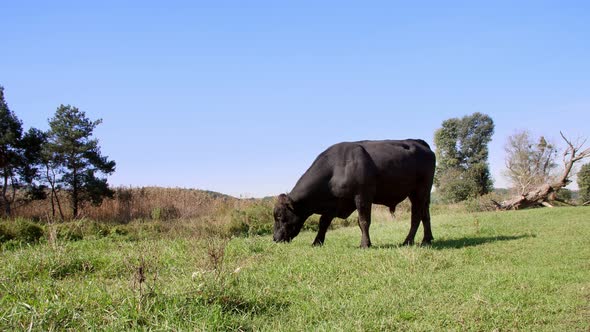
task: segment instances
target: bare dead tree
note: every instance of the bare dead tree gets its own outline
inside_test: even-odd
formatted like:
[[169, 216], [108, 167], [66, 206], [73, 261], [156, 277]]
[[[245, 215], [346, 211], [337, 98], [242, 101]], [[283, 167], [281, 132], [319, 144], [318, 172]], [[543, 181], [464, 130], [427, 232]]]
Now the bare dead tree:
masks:
[[544, 183], [551, 182], [554, 177], [554, 169], [558, 166], [555, 160], [557, 156], [557, 149], [554, 144], [550, 144], [542, 135], [538, 140], [538, 143], [533, 142], [529, 132], [525, 130], [517, 132], [509, 137], [505, 147], [506, 155], [506, 169], [503, 174], [509, 179], [513, 193], [517, 195], [522, 195], [534, 189], [538, 186]]
[[583, 149], [587, 139], [579, 139], [574, 142], [568, 138], [560, 131], [561, 136], [567, 145], [563, 155], [564, 170], [560, 177], [559, 175], [554, 183], [544, 183], [528, 191], [503, 202], [494, 202], [498, 209], [503, 210], [508, 210], [519, 209], [541, 205], [551, 207], [553, 206], [549, 202], [557, 200], [556, 193], [562, 188], [571, 183], [570, 177], [576, 163], [583, 159], [590, 157], [590, 148]]
[[568, 146], [564, 153], [563, 159], [565, 166], [564, 172], [559, 180], [556, 184], [561, 184], [561, 187], [564, 187], [570, 183], [569, 175], [573, 168], [575, 163], [590, 156], [590, 148], [582, 149], [586, 143], [587, 139], [578, 139], [575, 143], [567, 139], [561, 131], [560, 132], [561, 136], [567, 144]]

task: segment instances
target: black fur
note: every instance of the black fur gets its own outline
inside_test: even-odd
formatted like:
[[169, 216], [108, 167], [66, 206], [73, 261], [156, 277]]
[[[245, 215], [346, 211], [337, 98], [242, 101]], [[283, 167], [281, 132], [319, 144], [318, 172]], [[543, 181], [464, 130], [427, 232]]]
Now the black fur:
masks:
[[320, 154], [288, 195], [281, 194], [278, 198], [274, 211], [274, 241], [281, 242], [290, 241], [298, 234], [307, 218], [314, 213], [321, 215], [319, 230], [313, 245], [323, 245], [326, 232], [333, 218], [346, 218], [357, 209], [359, 213], [359, 225], [362, 232], [361, 247], [365, 248], [370, 246], [369, 228], [371, 220], [371, 204], [379, 204], [387, 206], [393, 211], [398, 203], [409, 197], [412, 204], [412, 214], [411, 229], [403, 244], [413, 244], [416, 232], [421, 220], [424, 227], [424, 236], [423, 243], [430, 243], [433, 239], [430, 224], [429, 203], [435, 168], [435, 156], [427, 143], [422, 140], [398, 140], [346, 142], [335, 144]]

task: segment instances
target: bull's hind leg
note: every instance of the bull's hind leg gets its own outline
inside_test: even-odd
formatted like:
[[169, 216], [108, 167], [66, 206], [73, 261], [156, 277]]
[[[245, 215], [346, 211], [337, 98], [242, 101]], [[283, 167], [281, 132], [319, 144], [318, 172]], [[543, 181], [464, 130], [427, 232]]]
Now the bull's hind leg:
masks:
[[358, 219], [358, 223], [362, 233], [360, 248], [370, 248], [371, 244], [369, 233], [369, 229], [371, 221], [371, 201], [359, 195], [355, 196], [355, 202], [359, 217]]
[[[419, 227], [421, 221], [424, 217], [424, 210], [425, 200], [419, 195], [414, 194], [409, 196], [411, 203], [411, 227], [408, 235], [402, 245], [413, 245], [414, 243], [415, 236]], [[430, 222], [428, 218], [428, 227], [430, 230]]]
[[430, 245], [432, 241], [433, 240], [434, 240], [432, 233], [430, 220], [429, 205], [428, 201], [425, 205], [423, 212], [422, 222], [424, 229], [424, 237], [422, 243], [422, 245]]
[[414, 243], [414, 239], [420, 223], [421, 218], [420, 211], [421, 210], [414, 201], [412, 201], [411, 214], [411, 227], [409, 233], [403, 243], [403, 245], [413, 245]]
[[323, 245], [325, 239], [325, 235], [333, 219], [333, 217], [325, 215], [322, 215], [320, 218], [318, 232], [314, 241], [312, 245], [315, 246], [319, 246]]
[[431, 228], [429, 208], [429, 195], [411, 195], [410, 200], [412, 205], [411, 218], [411, 226], [410, 231], [408, 235], [403, 243], [405, 245], [410, 245], [414, 244], [414, 240], [421, 220], [424, 228], [424, 236], [422, 244], [427, 245], [431, 243], [433, 239]]

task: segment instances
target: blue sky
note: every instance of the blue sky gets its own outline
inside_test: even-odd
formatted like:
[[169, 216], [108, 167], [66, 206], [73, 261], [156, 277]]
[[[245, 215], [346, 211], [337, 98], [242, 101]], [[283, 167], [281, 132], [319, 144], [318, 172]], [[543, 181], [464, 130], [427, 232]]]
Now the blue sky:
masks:
[[434, 132], [445, 119], [483, 111], [496, 122], [496, 132], [490, 147], [490, 163], [497, 187], [507, 186], [501, 175], [504, 165], [506, 137], [524, 128], [560, 143], [559, 129], [573, 137], [590, 135], [590, 2], [582, 1], [234, 1], [0, 1], [0, 81], [11, 109], [22, 119], [26, 127], [47, 128], [47, 120], [61, 103], [77, 106], [91, 118], [105, 120], [96, 131], [104, 153], [117, 162], [117, 172], [109, 179], [113, 185], [152, 185], [207, 189], [239, 196], [266, 196], [288, 191], [317, 155], [334, 142], [353, 140], [396, 138], [423, 138], [432, 144]]

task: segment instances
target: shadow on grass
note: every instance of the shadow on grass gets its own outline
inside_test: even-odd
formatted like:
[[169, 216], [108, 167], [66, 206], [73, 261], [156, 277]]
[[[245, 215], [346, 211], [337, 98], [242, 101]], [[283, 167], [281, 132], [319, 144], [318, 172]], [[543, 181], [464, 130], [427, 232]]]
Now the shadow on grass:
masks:
[[[434, 240], [432, 244], [428, 246], [438, 250], [447, 249], [458, 249], [468, 247], [472, 247], [494, 242], [503, 241], [508, 241], [517, 240], [525, 238], [532, 238], [537, 237], [533, 234], [525, 234], [521, 235], [511, 236], [506, 236], [498, 235], [500, 236], [482, 237], [468, 237], [453, 239]], [[398, 248], [404, 246], [401, 244], [387, 244], [383, 245], [377, 245], [372, 248], [379, 249], [383, 249]]]
[[434, 249], [449, 249], [453, 248], [457, 249], [460, 248], [477, 246], [489, 243], [497, 242], [502, 241], [509, 241], [522, 239], [527, 238], [532, 238], [537, 237], [533, 234], [522, 234], [524, 235], [508, 236], [503, 236], [479, 237], [452, 239], [445, 239], [438, 241], [435, 240], [430, 246]]

